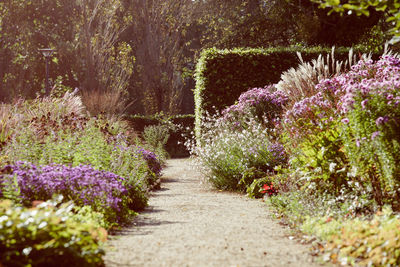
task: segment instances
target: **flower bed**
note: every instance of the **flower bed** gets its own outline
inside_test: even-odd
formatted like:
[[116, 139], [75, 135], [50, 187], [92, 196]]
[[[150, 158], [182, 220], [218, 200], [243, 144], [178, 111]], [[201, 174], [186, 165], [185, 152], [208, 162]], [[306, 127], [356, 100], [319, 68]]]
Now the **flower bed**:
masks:
[[[365, 56], [348, 71], [306, 86], [313, 86], [305, 96], [292, 97], [289, 102], [283, 93], [275, 90], [273, 86], [252, 89], [241, 95], [236, 104], [225, 110], [223, 114], [201, 128], [209, 130], [203, 132], [195, 152], [207, 178], [216, 188], [245, 191], [251, 197], [266, 197], [280, 216], [292, 225], [300, 228], [326, 242], [326, 247], [317, 246], [319, 252], [325, 253], [325, 260], [354, 265], [395, 266], [399, 261], [399, 248], [396, 239], [385, 233], [396, 236], [396, 228], [400, 221], [396, 214], [400, 211], [400, 157], [398, 152], [400, 148], [400, 60], [397, 56], [384, 55], [379, 61], [371, 61]], [[290, 93], [289, 84], [284, 91]]]

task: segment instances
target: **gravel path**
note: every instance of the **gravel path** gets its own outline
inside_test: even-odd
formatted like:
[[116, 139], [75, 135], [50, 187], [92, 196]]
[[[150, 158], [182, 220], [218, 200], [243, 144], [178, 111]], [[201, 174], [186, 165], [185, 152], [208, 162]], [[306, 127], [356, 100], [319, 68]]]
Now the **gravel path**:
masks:
[[287, 231], [270, 218], [267, 207], [262, 201], [253, 200], [238, 194], [214, 191], [199, 183], [199, 175], [190, 165], [190, 159], [169, 160], [162, 179], [162, 189], [154, 193], [150, 199], [148, 208], [136, 217], [132, 227], [123, 230], [116, 236], [111, 237], [105, 259], [107, 266], [257, 266], [319, 266], [308, 253], [308, 247], [288, 238]]

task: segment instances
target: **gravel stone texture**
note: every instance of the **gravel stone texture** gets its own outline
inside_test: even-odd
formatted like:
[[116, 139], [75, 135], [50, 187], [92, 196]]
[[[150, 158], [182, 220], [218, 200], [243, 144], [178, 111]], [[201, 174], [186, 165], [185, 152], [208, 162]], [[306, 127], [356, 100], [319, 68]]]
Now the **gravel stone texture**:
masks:
[[190, 159], [168, 160], [162, 179], [161, 190], [154, 192], [149, 201], [149, 206], [135, 218], [131, 226], [122, 230], [109, 238], [105, 259], [106, 267], [121, 266], [271, 266], [294, 266], [299, 267], [320, 266], [310, 254], [310, 247], [289, 238], [289, 231], [270, 216], [267, 205], [259, 200], [250, 199], [245, 196], [234, 193], [220, 192], [200, 183], [201, 176], [191, 165]]

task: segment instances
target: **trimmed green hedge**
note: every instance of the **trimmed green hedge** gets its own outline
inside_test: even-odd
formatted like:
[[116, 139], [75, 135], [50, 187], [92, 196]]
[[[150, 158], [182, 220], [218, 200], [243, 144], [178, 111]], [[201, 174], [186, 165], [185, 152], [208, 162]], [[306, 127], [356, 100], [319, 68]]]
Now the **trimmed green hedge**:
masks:
[[[282, 73], [292, 67], [297, 67], [300, 62], [296, 52], [300, 52], [305, 62], [310, 61], [322, 54], [331, 53], [331, 48], [323, 48], [319, 47], [305, 48], [292, 47], [288, 48], [278, 47], [280, 48], [238, 48], [230, 50], [219, 50], [214, 48], [203, 50], [196, 67], [195, 75], [196, 85], [194, 93], [195, 103], [195, 130], [197, 139], [200, 135], [201, 116], [207, 111], [212, 114], [217, 110], [221, 110], [225, 107], [234, 104], [240, 95], [242, 93], [250, 88], [261, 87], [278, 82]], [[335, 48], [335, 58], [343, 60], [348, 59], [348, 53], [350, 48]]]
[[183, 115], [178, 115], [166, 117], [160, 116], [152, 116], [134, 115], [128, 118], [134, 130], [140, 134], [142, 134], [146, 126], [157, 125], [165, 123], [168, 121], [176, 125], [180, 125], [180, 128], [176, 131], [170, 131], [170, 136], [168, 140], [165, 148], [169, 155], [173, 158], [188, 157], [190, 154], [184, 144], [186, 139], [182, 135], [189, 136], [194, 129], [194, 125], [195, 117], [193, 114], [185, 114]]

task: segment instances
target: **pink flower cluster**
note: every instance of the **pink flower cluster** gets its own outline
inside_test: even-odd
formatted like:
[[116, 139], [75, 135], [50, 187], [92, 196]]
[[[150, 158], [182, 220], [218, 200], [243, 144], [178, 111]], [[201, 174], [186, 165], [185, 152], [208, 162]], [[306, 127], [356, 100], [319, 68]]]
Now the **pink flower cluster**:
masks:
[[[322, 129], [327, 122], [332, 121], [334, 117], [346, 114], [357, 106], [364, 110], [369, 110], [377, 116], [374, 119], [377, 126], [383, 125], [393, 118], [393, 114], [390, 114], [386, 111], [400, 108], [400, 60], [392, 56], [383, 56], [381, 59], [375, 62], [371, 60], [365, 61], [361, 60], [346, 73], [332, 78], [323, 80], [315, 87], [320, 91], [316, 95], [302, 100], [296, 103], [291, 109], [287, 111], [284, 117], [284, 122], [290, 133], [296, 136], [306, 135], [315, 129], [315, 127]], [[345, 124], [349, 124], [349, 119], [345, 117], [341, 121]], [[379, 96], [379, 100], [373, 99]]]
[[330, 101], [329, 101], [324, 93], [320, 92], [315, 95], [311, 97], [306, 98], [294, 104], [293, 107], [284, 114], [284, 124], [289, 133], [293, 136], [300, 137], [308, 134], [314, 129], [323, 127], [325, 123], [333, 120], [334, 113], [332, 108], [334, 104]]
[[367, 109], [368, 107], [369, 98], [373, 95], [381, 95], [385, 97], [386, 105], [397, 106], [400, 104], [400, 97], [399, 93], [400, 85], [400, 61], [398, 58], [391, 56], [383, 56], [379, 61], [375, 62], [371, 60], [367, 61], [359, 61], [358, 64], [354, 65], [349, 72], [334, 78], [321, 81], [317, 86], [321, 91], [329, 92], [335, 96], [337, 107], [341, 113], [346, 113], [351, 110], [356, 102], [361, 104], [363, 109]]
[[284, 106], [287, 102], [288, 98], [283, 92], [275, 90], [274, 86], [270, 85], [263, 88], [253, 88], [240, 95], [238, 103], [229, 107], [222, 111], [223, 120], [226, 121], [236, 122], [245, 115], [251, 115], [260, 121], [266, 123], [271, 124], [279, 117], [282, 112]]

